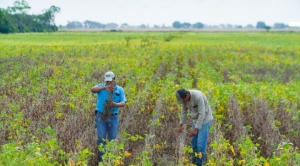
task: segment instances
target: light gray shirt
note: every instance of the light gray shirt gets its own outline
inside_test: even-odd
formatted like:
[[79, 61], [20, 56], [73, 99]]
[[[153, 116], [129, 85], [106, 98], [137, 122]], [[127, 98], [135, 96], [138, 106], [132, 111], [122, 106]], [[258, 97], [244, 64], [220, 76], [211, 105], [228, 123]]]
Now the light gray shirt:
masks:
[[203, 124], [205, 124], [212, 120], [213, 118], [211, 109], [208, 103], [208, 101], [206, 97], [201, 91], [195, 90], [187, 90], [190, 92], [191, 96], [190, 100], [187, 102], [182, 104], [182, 109], [181, 113], [180, 124], [185, 124], [186, 122], [188, 110], [190, 110], [190, 113], [193, 120], [193, 124], [195, 127], [196, 128], [201, 129]]

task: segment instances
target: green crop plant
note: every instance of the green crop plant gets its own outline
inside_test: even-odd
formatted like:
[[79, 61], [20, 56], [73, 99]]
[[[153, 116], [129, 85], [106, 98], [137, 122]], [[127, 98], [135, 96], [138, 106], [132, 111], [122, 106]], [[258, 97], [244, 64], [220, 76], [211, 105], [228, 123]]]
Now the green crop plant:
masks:
[[207, 165], [299, 165], [300, 112], [299, 108], [300, 102], [300, 48], [299, 33], [274, 32], [270, 33], [258, 32], [90, 32], [58, 32], [56, 33], [31, 33], [0, 35], [0, 161], [0, 165], [15, 165], [15, 163], [46, 165], [97, 165], [97, 154], [94, 113], [96, 97], [90, 92], [90, 88], [103, 81], [103, 74], [109, 70], [115, 71], [117, 84], [124, 87], [127, 100], [126, 106], [120, 111], [120, 133], [126, 132], [129, 136], [120, 136], [111, 146], [112, 151], [107, 150], [107, 162], [123, 165], [191, 165], [190, 154], [183, 152], [190, 144], [190, 138], [186, 135], [192, 126], [187, 125], [184, 133], [180, 137], [175, 133], [179, 120], [181, 106], [176, 103], [175, 93], [178, 88], [199, 89], [205, 93], [213, 110], [214, 116], [207, 152]]

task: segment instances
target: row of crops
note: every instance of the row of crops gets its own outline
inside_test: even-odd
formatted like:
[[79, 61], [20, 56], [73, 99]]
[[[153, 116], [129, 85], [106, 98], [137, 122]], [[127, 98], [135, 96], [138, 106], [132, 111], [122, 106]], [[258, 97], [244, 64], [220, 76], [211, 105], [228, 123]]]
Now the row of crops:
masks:
[[176, 104], [175, 91], [180, 88], [201, 90], [208, 96], [215, 118], [210, 133], [207, 161], [208, 165], [300, 165], [299, 143], [300, 131], [300, 33], [253, 33], [247, 32], [239, 33], [149, 32], [59, 32], [57, 33], [0, 35], [0, 146], [0, 165], [98, 165], [94, 116], [96, 98], [89, 89], [103, 80], [103, 74], [110, 69], [115, 73], [117, 83], [124, 87], [127, 100], [126, 107], [121, 109], [120, 120], [120, 133], [117, 140], [109, 143], [106, 150], [105, 163], [109, 165], [190, 165], [192, 156], [188, 132], [191, 126], [187, 124], [185, 132], [179, 136], [176, 132], [181, 106]]

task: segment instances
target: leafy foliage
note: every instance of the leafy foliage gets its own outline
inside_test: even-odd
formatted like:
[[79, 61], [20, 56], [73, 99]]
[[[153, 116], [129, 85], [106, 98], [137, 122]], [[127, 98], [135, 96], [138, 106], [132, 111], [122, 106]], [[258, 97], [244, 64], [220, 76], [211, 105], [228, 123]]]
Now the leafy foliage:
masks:
[[59, 12], [61, 8], [54, 6], [52, 6], [43, 13], [39, 15], [31, 15], [27, 14], [27, 10], [31, 9], [30, 8], [29, 4], [24, 0], [18, 0], [14, 2], [14, 6], [13, 7], [9, 7], [5, 10], [0, 8], [0, 33], [5, 33], [26, 32], [54, 32], [58, 30], [57, 26], [55, 25], [54, 20], [55, 14]]
[[201, 90], [206, 94], [213, 109], [215, 119], [211, 129], [207, 158], [207, 164], [215, 165], [299, 165], [299, 139], [300, 129], [299, 120], [300, 116], [299, 109], [300, 94], [299, 81], [300, 46], [298, 33], [235, 33], [149, 32], [145, 33], [135, 32], [95, 32], [89, 33], [63, 32], [58, 33], [38, 33], [1, 35], [0, 42], [0, 85], [0, 145], [0, 165], [14, 165], [14, 162], [29, 164], [34, 163], [41, 165], [97, 165], [97, 154], [94, 113], [96, 99], [90, 92], [90, 88], [102, 81], [103, 74], [108, 70], [115, 71], [117, 83], [124, 87], [127, 99], [126, 107], [121, 109], [120, 118], [120, 133], [124, 133], [106, 149], [107, 154], [105, 160], [118, 165], [189, 165], [191, 156], [196, 154], [190, 153], [190, 140], [187, 134], [191, 126], [187, 125], [184, 133], [179, 136], [175, 134], [181, 107], [176, 104], [174, 93], [179, 88], [193, 88]]

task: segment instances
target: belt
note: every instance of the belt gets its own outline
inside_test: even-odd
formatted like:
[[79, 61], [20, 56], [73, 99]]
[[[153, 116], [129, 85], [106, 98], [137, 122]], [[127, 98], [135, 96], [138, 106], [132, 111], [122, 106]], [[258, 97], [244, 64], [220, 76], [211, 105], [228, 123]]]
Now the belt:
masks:
[[[118, 113], [112, 113], [109, 115], [113, 116], [118, 115]], [[97, 110], [97, 114], [103, 115], [105, 113], [101, 112], [98, 112]]]

